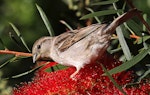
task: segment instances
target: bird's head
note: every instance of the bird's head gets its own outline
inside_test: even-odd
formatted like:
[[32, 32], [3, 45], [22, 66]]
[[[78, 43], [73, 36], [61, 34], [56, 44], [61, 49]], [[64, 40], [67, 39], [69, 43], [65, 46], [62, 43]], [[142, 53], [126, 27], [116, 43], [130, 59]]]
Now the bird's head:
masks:
[[34, 44], [32, 48], [33, 62], [34, 64], [36, 61], [43, 60], [51, 60], [50, 55], [50, 51], [52, 39], [52, 37], [43, 37], [39, 39], [34, 43]]

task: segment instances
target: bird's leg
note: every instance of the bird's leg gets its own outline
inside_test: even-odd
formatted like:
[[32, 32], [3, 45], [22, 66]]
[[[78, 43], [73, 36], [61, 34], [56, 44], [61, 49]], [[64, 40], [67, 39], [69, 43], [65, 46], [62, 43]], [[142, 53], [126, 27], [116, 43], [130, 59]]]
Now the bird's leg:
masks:
[[76, 67], [76, 71], [69, 77], [74, 80], [74, 76], [80, 71], [80, 67]]

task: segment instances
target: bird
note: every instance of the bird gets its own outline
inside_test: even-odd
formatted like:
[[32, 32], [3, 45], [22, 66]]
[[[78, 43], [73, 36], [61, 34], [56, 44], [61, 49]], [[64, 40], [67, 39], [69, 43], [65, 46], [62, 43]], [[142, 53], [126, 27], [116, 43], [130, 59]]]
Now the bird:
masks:
[[73, 79], [78, 72], [79, 72], [82, 67], [83, 69], [85, 65], [94, 62], [103, 56], [110, 44], [112, 34], [114, 33], [116, 28], [121, 24], [132, 18], [142, 12], [136, 9], [132, 9], [127, 12], [119, 16], [115, 19], [109, 24], [94, 24], [78, 29], [73, 30], [71, 31], [65, 32], [57, 36], [52, 37], [50, 36], [46, 36], [42, 37], [35, 42], [32, 48], [33, 62], [34, 63], [41, 60], [48, 61], [54, 61], [65, 66], [72, 66], [76, 68], [76, 71], [72, 74], [69, 77]]

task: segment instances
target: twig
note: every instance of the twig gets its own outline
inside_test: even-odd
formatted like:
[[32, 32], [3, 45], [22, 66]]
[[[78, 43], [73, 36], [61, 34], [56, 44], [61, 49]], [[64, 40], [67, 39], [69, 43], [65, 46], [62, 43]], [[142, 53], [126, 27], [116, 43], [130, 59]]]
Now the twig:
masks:
[[15, 51], [5, 50], [0, 50], [0, 54], [11, 54], [17, 56], [24, 56], [29, 57], [33, 55], [30, 53], [19, 52]]
[[[145, 26], [148, 30], [148, 31], [150, 35], [150, 27], [146, 21], [144, 19], [140, 13], [136, 16], [139, 18], [139, 19]], [[135, 7], [132, 2], [131, 0], [126, 0], [126, 1], [131, 8], [134, 9]]]

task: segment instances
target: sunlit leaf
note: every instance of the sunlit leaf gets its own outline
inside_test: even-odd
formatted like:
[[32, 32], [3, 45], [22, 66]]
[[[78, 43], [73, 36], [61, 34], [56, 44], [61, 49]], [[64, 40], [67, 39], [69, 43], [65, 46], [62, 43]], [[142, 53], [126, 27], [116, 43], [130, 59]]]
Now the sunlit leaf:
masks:
[[16, 38], [10, 31], [9, 34], [10, 37], [19, 48], [22, 48], [20, 43]]
[[142, 26], [138, 24], [134, 21], [132, 20], [131, 20], [127, 21], [128, 28], [129, 27], [133, 30], [136, 35], [141, 35], [142, 33], [141, 34], [142, 28]]
[[9, 79], [18, 78], [29, 74], [37, 70], [43, 66], [45, 65], [40, 65], [42, 66], [39, 66], [26, 72], [16, 75], [10, 77], [4, 78], [2, 79]]
[[66, 67], [66, 66], [59, 64], [56, 65], [52, 67], [54, 68], [48, 68], [44, 71], [49, 72], [50, 72], [59, 70], [67, 68]]
[[7, 60], [7, 61], [0, 65], [0, 70], [2, 68], [9, 63], [14, 61], [18, 58], [17, 57], [13, 57], [13, 58]]
[[20, 32], [13, 23], [9, 23], [12, 27], [16, 33], [17, 35], [21, 40], [23, 44], [29, 52], [31, 52], [29, 48], [23, 38]]
[[123, 93], [125, 94], [123, 95], [127, 95], [123, 89], [122, 89], [120, 85], [119, 87], [119, 85], [113, 78], [109, 73], [105, 67], [104, 67], [102, 63], [101, 65], [104, 71], [109, 78], [118, 89]]
[[140, 37], [138, 41], [138, 44], [141, 44], [144, 40], [144, 42], [148, 40], [149, 38], [150, 40], [150, 36], [142, 36], [144, 37]]
[[119, 48], [111, 50], [110, 49], [110, 54], [112, 54], [120, 51], [121, 50], [123, 49], [120, 47]]
[[105, 1], [97, 2], [90, 5], [105, 5], [114, 3], [118, 1], [119, 0], [107, 0], [109, 1]]
[[148, 75], [150, 74], [150, 69], [148, 69], [148, 70], [143, 73], [145, 74], [141, 74], [143, 75], [138, 78], [138, 82], [139, 82]]
[[3, 42], [1, 38], [0, 39], [0, 44], [5, 48], [3, 49], [7, 49], [7, 48]]
[[116, 33], [117, 33], [120, 44], [124, 54], [127, 60], [130, 60], [132, 57], [128, 46], [123, 35], [123, 30], [122, 32], [121, 26], [118, 26], [116, 29]]
[[[143, 14], [143, 17], [146, 22], [148, 22], [147, 19], [147, 14]], [[146, 28], [144, 24], [143, 25], [143, 31], [146, 31]]]
[[82, 20], [90, 18], [97, 16], [102, 16], [107, 15], [114, 14], [118, 12], [122, 12], [124, 10], [121, 9], [117, 9], [119, 10], [108, 10], [100, 11], [88, 14], [80, 18], [80, 20]]
[[[96, 15], [95, 17], [94, 15], [95, 20], [100, 24], [101, 24], [101, 22]], [[94, 13], [94, 11], [90, 8], [85, 8], [92, 13]]]
[[[130, 60], [126, 62], [125, 62], [119, 66], [108, 71], [111, 75], [114, 74], [124, 71], [130, 68], [135, 65], [143, 59], [148, 53], [149, 51], [150, 53], [150, 48], [149, 48], [146, 50], [141, 51], [138, 55], [135, 56]], [[105, 74], [104, 74], [102, 75], [107, 75]]]
[[59, 21], [63, 24], [71, 31], [73, 30], [71, 26], [63, 20], [61, 20]]
[[42, 20], [43, 20], [46, 27], [50, 35], [50, 36], [54, 36], [54, 32], [52, 27], [45, 13], [41, 7], [36, 4], [36, 6], [41, 16]]

